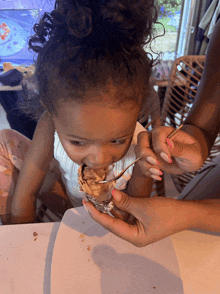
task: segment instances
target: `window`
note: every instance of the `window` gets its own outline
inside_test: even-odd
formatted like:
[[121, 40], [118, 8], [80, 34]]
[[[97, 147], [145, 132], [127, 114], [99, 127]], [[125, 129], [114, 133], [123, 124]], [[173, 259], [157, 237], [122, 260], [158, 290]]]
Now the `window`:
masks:
[[[181, 15], [181, 0], [158, 0], [158, 22], [162, 23], [165, 29], [165, 35], [161, 37], [156, 38], [152, 43], [152, 47], [153, 51], [157, 52], [162, 52], [163, 54], [162, 60], [175, 60], [175, 54], [177, 45], [179, 28]], [[163, 27], [157, 23], [155, 27], [156, 31], [156, 35], [162, 35], [164, 31]]]
[[[188, 29], [190, 22], [192, 18], [192, 4], [193, 0], [158, 0], [158, 21], [164, 25], [165, 31], [165, 36], [159, 37], [152, 41], [151, 47], [154, 52], [157, 53], [161, 52], [163, 55], [161, 60], [173, 60], [180, 56], [185, 55], [185, 49], [187, 45], [187, 39], [189, 34]], [[158, 36], [163, 34], [163, 29], [161, 25], [157, 24], [155, 27], [155, 35]], [[153, 56], [156, 57], [157, 55], [153, 53]], [[145, 49], [149, 49], [148, 45]]]

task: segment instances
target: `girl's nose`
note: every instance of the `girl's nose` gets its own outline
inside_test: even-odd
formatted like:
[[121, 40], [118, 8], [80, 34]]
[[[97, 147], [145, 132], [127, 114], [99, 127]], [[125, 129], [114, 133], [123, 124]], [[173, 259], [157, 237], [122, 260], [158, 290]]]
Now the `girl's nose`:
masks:
[[99, 148], [95, 147], [97, 148], [92, 148], [89, 155], [87, 156], [86, 165], [90, 167], [95, 169], [96, 168], [107, 168], [111, 163], [112, 165], [112, 160], [111, 156], [107, 150], [100, 148]]

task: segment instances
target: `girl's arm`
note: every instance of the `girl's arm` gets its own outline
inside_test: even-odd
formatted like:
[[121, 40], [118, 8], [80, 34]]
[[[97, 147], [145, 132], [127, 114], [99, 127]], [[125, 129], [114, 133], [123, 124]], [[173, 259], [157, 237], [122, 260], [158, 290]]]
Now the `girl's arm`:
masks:
[[[152, 191], [153, 179], [150, 177], [143, 174], [139, 165], [139, 160], [134, 166], [130, 180], [128, 182], [126, 188], [122, 191], [132, 197], [141, 198], [146, 198], [150, 197]], [[140, 124], [138, 123], [136, 126], [135, 134], [137, 137], [137, 142], [135, 142], [137, 148], [138, 142], [138, 135], [141, 133], [145, 132], [147, 133], [146, 129]], [[136, 153], [136, 149], [134, 152]]]
[[[138, 164], [136, 163], [133, 169], [133, 172], [131, 178], [128, 182], [126, 188], [121, 191], [132, 197], [141, 198], [146, 198], [150, 197], [152, 189], [153, 179], [150, 177], [145, 176], [141, 171], [141, 170]], [[112, 210], [110, 211], [112, 215], [127, 222], [127, 223], [134, 224], [135, 220], [135, 217], [127, 212], [120, 209], [115, 206], [114, 206]]]
[[27, 153], [20, 172], [13, 197], [11, 211], [11, 223], [15, 224], [18, 223], [26, 223], [33, 222], [36, 217], [36, 201], [37, 197], [45, 178], [46, 174], [50, 167], [50, 163], [53, 156], [54, 142], [54, 130], [55, 132], [54, 124], [46, 110], [42, 115], [37, 125], [32, 142]]
[[126, 188], [122, 191], [132, 197], [141, 198], [146, 198], [150, 197], [152, 190], [153, 179], [150, 177], [144, 175], [141, 170], [138, 164], [139, 163], [136, 163], [133, 169], [133, 172], [131, 178], [128, 182]]

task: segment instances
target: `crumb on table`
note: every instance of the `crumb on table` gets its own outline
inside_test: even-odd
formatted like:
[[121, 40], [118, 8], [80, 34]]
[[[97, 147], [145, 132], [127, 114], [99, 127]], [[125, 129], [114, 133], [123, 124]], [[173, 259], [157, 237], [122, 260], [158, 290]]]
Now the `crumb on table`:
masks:
[[33, 240], [36, 241], [38, 239], [36, 238]]
[[82, 234], [78, 237], [80, 238], [84, 238], [84, 236], [86, 235]]
[[87, 248], [88, 251], [90, 251], [90, 244]]
[[35, 231], [33, 234], [34, 237], [38, 235]]

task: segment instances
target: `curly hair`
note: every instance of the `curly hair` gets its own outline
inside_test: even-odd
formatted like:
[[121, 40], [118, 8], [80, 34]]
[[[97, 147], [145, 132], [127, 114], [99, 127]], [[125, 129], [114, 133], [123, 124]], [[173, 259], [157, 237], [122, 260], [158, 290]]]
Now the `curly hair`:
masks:
[[46, 108], [52, 115], [56, 115], [60, 100], [64, 102], [72, 99], [80, 103], [88, 102], [85, 94], [89, 89], [106, 90], [107, 83], [111, 80], [118, 90], [114, 98], [120, 104], [128, 100], [136, 102], [147, 97], [149, 88], [149, 79], [154, 61], [151, 54], [144, 51], [144, 46], [153, 40], [153, 26], [157, 21], [157, 9], [153, 0], [56, 0], [54, 10], [50, 13], [45, 13], [38, 23], [34, 25], [34, 35], [29, 38], [29, 48], [38, 54], [35, 64], [36, 68], [35, 74], [31, 80], [35, 81], [36, 89], [28, 90], [24, 100], [20, 105], [21, 110], [33, 119], [37, 121]]

